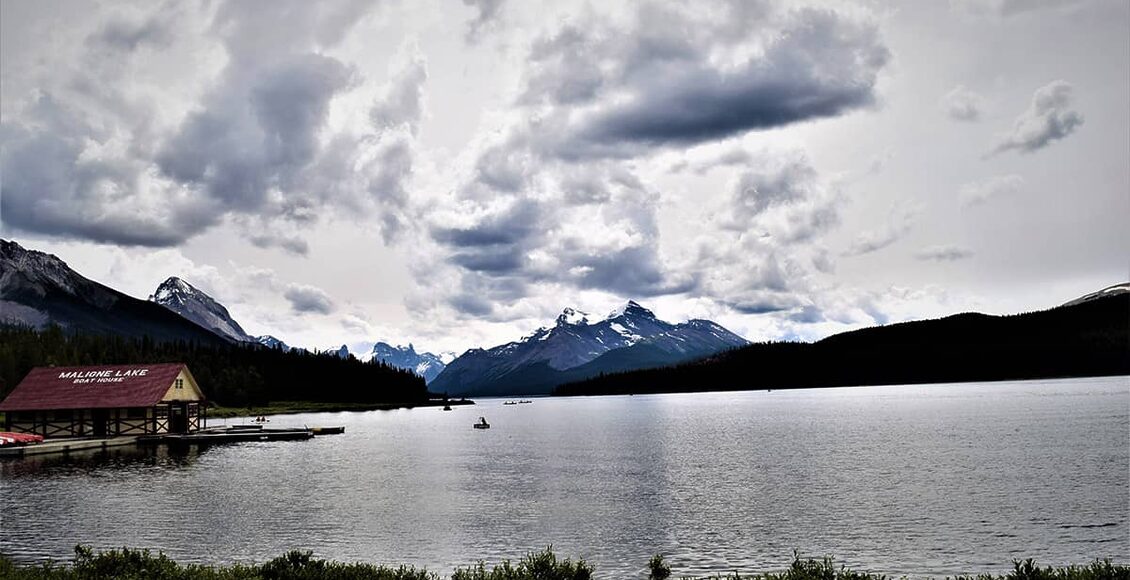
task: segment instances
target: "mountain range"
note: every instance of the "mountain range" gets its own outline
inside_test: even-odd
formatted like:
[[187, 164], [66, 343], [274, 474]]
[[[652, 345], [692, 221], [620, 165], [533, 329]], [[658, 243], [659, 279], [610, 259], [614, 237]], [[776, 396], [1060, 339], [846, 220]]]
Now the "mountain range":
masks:
[[[207, 343], [253, 343], [289, 351], [292, 347], [272, 335], [253, 336], [247, 333], [221, 302], [176, 275], [163, 281], [145, 302], [83, 277], [56, 256], [24, 248], [14, 241], [0, 240], [0, 323], [17, 324], [40, 328], [53, 324], [77, 332], [135, 337], [147, 336], [159, 340], [191, 340]], [[416, 353], [413, 347], [392, 347], [385, 343], [378, 343], [370, 354], [361, 358], [379, 360], [391, 366], [413, 371], [428, 380], [437, 376], [444, 366], [439, 356], [429, 353]], [[332, 352], [343, 359], [351, 356], [347, 346], [343, 345]]]
[[736, 390], [1013, 380], [1130, 374], [1130, 282], [1110, 287], [1047, 310], [1002, 316], [973, 313], [962, 313], [938, 319], [896, 323], [837, 334], [813, 343], [786, 342], [759, 343], [678, 365], [594, 377], [561, 386], [554, 392], [563, 395], [591, 395], [710, 390]]
[[696, 320], [675, 324], [658, 319], [653, 312], [631, 300], [602, 319], [590, 321], [589, 314], [567, 307], [557, 318], [553, 327], [543, 327], [520, 340], [486, 349], [470, 349], [450, 363], [430, 385], [432, 391], [467, 396], [548, 394], [556, 385], [605, 373], [668, 365], [709, 355], [748, 344], [745, 339], [708, 320]]
[[42, 328], [54, 324], [66, 330], [93, 334], [116, 335], [137, 338], [147, 336], [158, 341], [189, 340], [209, 344], [220, 344], [227, 341], [218, 334], [199, 325], [158, 304], [137, 299], [81, 276], [56, 256], [24, 248], [14, 241], [0, 240], [0, 322]]
[[418, 353], [412, 344], [405, 346], [394, 346], [384, 342], [377, 342], [368, 355], [362, 360], [376, 360], [394, 367], [411, 370], [423, 378], [429, 384], [445, 369], [446, 365], [439, 355], [428, 352]]

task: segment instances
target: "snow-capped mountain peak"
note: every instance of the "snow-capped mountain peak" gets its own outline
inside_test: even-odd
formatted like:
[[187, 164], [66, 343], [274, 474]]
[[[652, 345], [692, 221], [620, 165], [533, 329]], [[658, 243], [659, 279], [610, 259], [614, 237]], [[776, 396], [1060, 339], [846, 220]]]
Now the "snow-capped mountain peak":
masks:
[[150, 301], [165, 304], [175, 301], [183, 302], [198, 294], [203, 294], [183, 280], [178, 277], [173, 276], [168, 278], [162, 283], [158, 287], [154, 294], [149, 297]]
[[270, 348], [279, 348], [284, 351], [289, 351], [293, 347], [291, 347], [281, 340], [271, 335], [263, 335], [255, 337], [255, 341], [264, 346]]
[[231, 316], [226, 308], [207, 294], [177, 276], [171, 276], [160, 284], [154, 293], [149, 297], [149, 301], [159, 304], [191, 321], [220, 335], [237, 342], [257, 342], [256, 338], [248, 335]]
[[390, 366], [412, 371], [424, 378], [428, 383], [442, 372], [446, 365], [439, 356], [429, 352], [417, 353], [411, 343], [406, 346], [393, 346], [384, 342], [377, 342], [368, 356], [368, 359], [382, 362]]
[[630, 300], [612, 311], [606, 318], [606, 320], [613, 320], [624, 317], [637, 317], [655, 320], [656, 316], [652, 311], [632, 300]]
[[587, 325], [588, 323], [587, 313], [568, 307], [557, 317], [556, 322], [557, 326], [570, 325]]
[[[655, 364], [667, 364], [695, 356], [702, 356], [744, 344], [745, 340], [708, 321], [675, 324], [659, 320], [652, 311], [633, 301], [629, 301], [602, 320], [590, 322], [584, 313], [568, 307], [558, 317], [556, 326], [540, 328], [520, 340], [485, 349], [470, 349], [451, 363], [431, 386], [434, 390], [459, 394], [488, 392], [494, 394], [547, 392], [554, 382], [572, 376], [565, 372], [585, 365], [609, 352], [640, 346], [646, 348], [639, 360]], [[617, 362], [616, 370], [623, 370], [635, 355], [626, 355], [627, 361]]]

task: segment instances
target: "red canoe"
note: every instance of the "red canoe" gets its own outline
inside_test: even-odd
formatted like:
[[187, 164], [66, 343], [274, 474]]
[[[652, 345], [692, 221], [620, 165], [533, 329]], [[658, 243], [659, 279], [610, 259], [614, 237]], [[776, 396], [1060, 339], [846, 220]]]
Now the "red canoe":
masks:
[[0, 446], [6, 446], [23, 445], [42, 442], [44, 438], [40, 435], [23, 433], [5, 432], [0, 432]]

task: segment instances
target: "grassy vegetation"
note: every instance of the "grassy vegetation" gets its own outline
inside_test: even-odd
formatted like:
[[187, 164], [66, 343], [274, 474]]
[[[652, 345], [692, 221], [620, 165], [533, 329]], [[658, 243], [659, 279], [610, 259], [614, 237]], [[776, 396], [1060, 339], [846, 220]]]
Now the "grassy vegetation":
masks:
[[[78, 545], [73, 561], [66, 565], [54, 564], [20, 565], [0, 555], [0, 579], [27, 580], [346, 580], [441, 580], [437, 573], [405, 566], [392, 567], [361, 563], [342, 563], [314, 558], [309, 552], [293, 551], [262, 564], [221, 566], [181, 565], [162, 554], [126, 548], [100, 552]], [[506, 561], [489, 568], [482, 562], [470, 567], [455, 569], [449, 580], [591, 580], [595, 573], [594, 567], [582, 560], [560, 559], [548, 548], [542, 551], [528, 554], [516, 564]], [[1014, 570], [1004, 575], [983, 574], [958, 576], [953, 580], [1130, 580], [1130, 566], [1113, 564], [1108, 561], [1097, 561], [1085, 566], [1040, 567], [1030, 560], [1014, 561]], [[795, 556], [792, 565], [785, 571], [747, 574], [737, 572], [707, 577], [698, 580], [881, 580], [886, 576], [854, 571], [838, 565], [831, 559], [803, 559]], [[649, 580], [669, 580], [673, 571], [661, 556], [657, 555], [648, 562]]]
[[[308, 401], [283, 401], [273, 402], [263, 405], [256, 405], [241, 407], [209, 406], [208, 411], [208, 419], [215, 419], [252, 416], [320, 412], [353, 412], [444, 405], [445, 401], [433, 399], [414, 403], [343, 403]], [[471, 400], [462, 399], [456, 400], [452, 399], [445, 403], [452, 405], [462, 405], [475, 404]]]

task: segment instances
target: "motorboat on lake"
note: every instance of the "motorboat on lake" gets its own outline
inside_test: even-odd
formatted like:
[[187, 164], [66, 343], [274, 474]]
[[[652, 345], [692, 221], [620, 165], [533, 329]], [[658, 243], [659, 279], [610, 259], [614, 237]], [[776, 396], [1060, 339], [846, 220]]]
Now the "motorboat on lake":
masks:
[[472, 426], [476, 429], [490, 429], [490, 424], [486, 421], [485, 417], [480, 417], [478, 422]]

